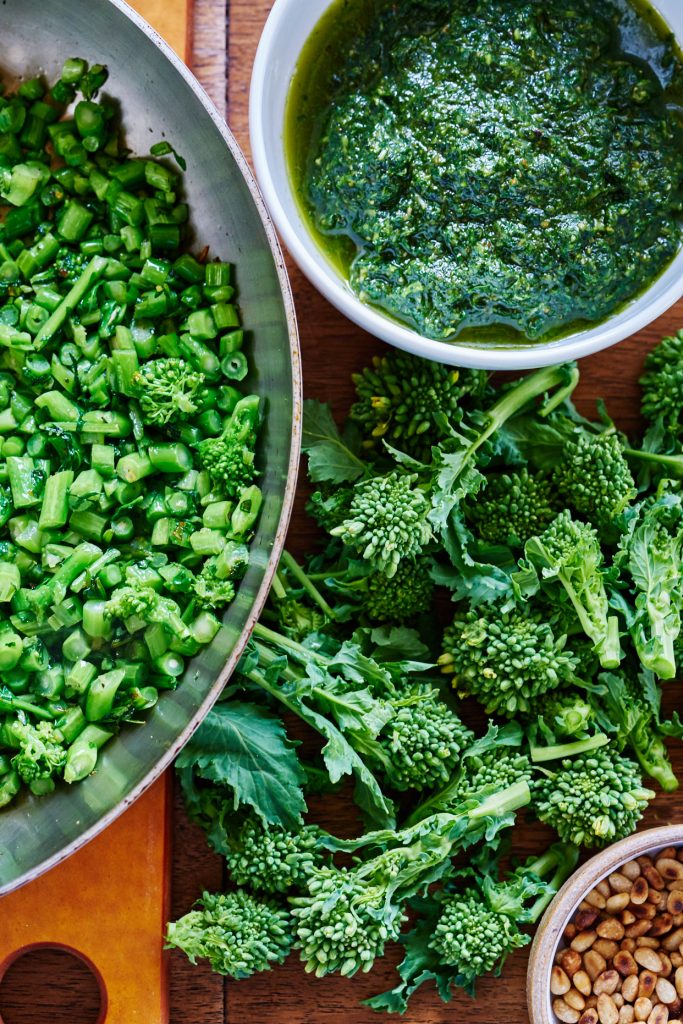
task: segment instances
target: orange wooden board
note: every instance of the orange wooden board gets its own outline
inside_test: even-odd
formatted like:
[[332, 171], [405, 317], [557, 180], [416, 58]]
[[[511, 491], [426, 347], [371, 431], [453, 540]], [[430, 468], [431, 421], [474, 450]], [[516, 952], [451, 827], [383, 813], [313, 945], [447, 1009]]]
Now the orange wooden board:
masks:
[[[162, 942], [167, 916], [169, 780], [164, 776], [101, 835], [58, 866], [0, 901], [0, 977], [21, 953], [36, 947], [62, 947], [81, 956], [101, 983], [102, 1005], [99, 1021], [108, 1024], [165, 1024], [168, 1020], [167, 980]], [[58, 989], [58, 977], [50, 983]]]
[[190, 35], [192, 0], [129, 0], [133, 8], [153, 26], [183, 60], [187, 60], [191, 50]]

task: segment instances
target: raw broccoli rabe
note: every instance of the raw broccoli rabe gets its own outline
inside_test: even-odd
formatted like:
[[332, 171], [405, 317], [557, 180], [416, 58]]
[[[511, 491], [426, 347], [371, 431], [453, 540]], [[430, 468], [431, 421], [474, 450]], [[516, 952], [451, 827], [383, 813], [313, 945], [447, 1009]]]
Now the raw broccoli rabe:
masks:
[[574, 680], [577, 660], [566, 646], [566, 636], [555, 637], [551, 626], [538, 613], [521, 610], [502, 612], [495, 606], [490, 605], [457, 614], [445, 632], [443, 642], [444, 652], [438, 662], [443, 672], [454, 675], [453, 684], [461, 694], [474, 696], [483, 704], [487, 713], [496, 712], [512, 717], [519, 712], [529, 713], [536, 698]]
[[123, 620], [134, 631], [147, 625], [157, 624], [163, 626], [172, 637], [181, 640], [186, 640], [192, 636], [190, 629], [182, 620], [180, 608], [172, 599], [160, 595], [150, 587], [139, 585], [126, 585], [114, 590], [105, 605], [104, 613], [107, 617]]
[[341, 486], [335, 487], [322, 486], [311, 494], [306, 506], [307, 513], [320, 527], [328, 533], [349, 518], [354, 494], [353, 488]]
[[683, 737], [683, 730], [677, 722], [660, 722], [660, 692], [651, 673], [643, 673], [637, 680], [621, 672], [617, 673], [601, 673], [593, 690], [593, 711], [596, 722], [612, 739], [613, 746], [621, 753], [627, 746], [632, 751], [644, 772], [656, 781], [667, 793], [676, 790], [679, 784], [671, 764], [664, 740], [665, 735]]
[[132, 376], [132, 391], [139, 401], [144, 421], [152, 426], [164, 426], [174, 420], [187, 419], [198, 411], [204, 375], [194, 370], [183, 358], [159, 358], [144, 363]]
[[387, 756], [385, 771], [389, 783], [399, 790], [413, 789], [418, 791], [444, 784], [451, 776], [458, 763], [463, 750], [473, 739], [472, 733], [442, 699], [437, 689], [426, 684], [407, 688], [391, 701], [394, 713], [380, 735], [380, 743]]
[[585, 518], [600, 531], [608, 530], [613, 524], [615, 518], [633, 501], [637, 493], [632, 475], [624, 454], [621, 442], [616, 432], [593, 435], [582, 431], [576, 439], [565, 444], [562, 455], [562, 460], [554, 475], [554, 481], [562, 497], [572, 509]]
[[237, 497], [243, 489], [252, 484], [256, 476], [255, 461], [255, 448], [259, 417], [259, 396], [252, 395], [241, 399], [235, 407], [220, 437], [207, 438], [197, 445], [197, 451], [202, 464], [209, 473], [216, 489], [230, 497]]
[[449, 813], [471, 800], [483, 800], [488, 794], [506, 790], [519, 785], [528, 785], [532, 779], [533, 769], [529, 758], [521, 749], [523, 735], [517, 724], [511, 723], [502, 728], [491, 723], [485, 736], [475, 741], [463, 751], [457, 768], [449, 782], [415, 808], [408, 819], [407, 825], [411, 825], [431, 815], [442, 812]]
[[378, 570], [390, 578], [395, 575], [402, 560], [418, 556], [433, 535], [427, 518], [430, 510], [429, 503], [422, 490], [414, 486], [417, 479], [416, 475], [396, 472], [364, 481], [356, 486], [347, 519], [341, 524], [330, 531], [332, 535], [340, 538], [348, 547], [357, 552]]
[[539, 819], [554, 828], [563, 841], [586, 847], [602, 846], [626, 837], [634, 831], [649, 802], [656, 794], [643, 786], [637, 763], [620, 755], [609, 745], [595, 751], [562, 760], [555, 770], [547, 771], [532, 783], [533, 805]]
[[487, 475], [484, 490], [465, 505], [466, 518], [480, 538], [490, 543], [520, 547], [531, 537], [543, 531], [552, 521], [558, 513], [556, 491], [550, 477], [543, 473], [530, 473], [525, 467], [516, 472]]
[[299, 832], [290, 832], [281, 827], [270, 824], [266, 827], [255, 814], [251, 814], [228, 832], [227, 868], [232, 881], [236, 884], [259, 892], [282, 893], [304, 884], [311, 871], [322, 866], [323, 854], [317, 843], [321, 831], [314, 826], [304, 826]]
[[349, 841], [326, 839], [325, 846], [340, 851], [380, 850], [372, 856], [348, 869], [330, 867], [311, 873], [307, 894], [290, 898], [295, 924], [295, 941], [307, 970], [320, 977], [332, 972], [350, 976], [359, 971], [369, 971], [377, 957], [382, 955], [386, 942], [397, 938], [405, 919], [405, 902], [443, 873], [457, 852], [486, 835], [491, 842], [497, 830], [511, 823], [511, 814], [527, 803], [529, 795], [528, 786], [524, 783], [492, 795], [475, 806], [466, 806], [451, 814], [437, 814], [401, 831], [380, 831]]
[[257, 972], [268, 970], [274, 964], [284, 962], [290, 951], [292, 942], [290, 913], [271, 900], [255, 898], [242, 890], [230, 893], [214, 895], [205, 892], [197, 904], [197, 908], [167, 927], [167, 948], [181, 949], [194, 965], [198, 959], [207, 959], [215, 972], [236, 979], [244, 979]]
[[531, 941], [531, 935], [520, 930], [522, 926], [535, 924], [577, 863], [578, 849], [572, 845], [556, 844], [540, 857], [529, 859], [503, 881], [498, 880], [495, 864], [486, 866], [486, 872], [468, 870], [448, 878], [443, 887], [430, 897], [415, 901], [415, 907], [420, 913], [416, 927], [400, 939], [405, 948], [405, 957], [397, 969], [401, 980], [394, 990], [368, 1000], [372, 1009], [404, 1013], [412, 994], [427, 981], [435, 981], [443, 1001], [450, 1001], [453, 987], [461, 987], [473, 994], [477, 979], [490, 972], [499, 975], [508, 955]]
[[561, 691], [551, 692], [535, 701], [529, 713], [529, 719], [536, 725], [549, 742], [570, 737], [584, 737], [595, 723], [595, 707], [579, 690], [571, 690], [567, 692]]
[[680, 436], [683, 426], [683, 331], [678, 331], [674, 336], [665, 338], [648, 355], [644, 363], [645, 372], [640, 379], [642, 390], [642, 410], [643, 416], [651, 426], [651, 430], [675, 437]]
[[563, 511], [541, 535], [528, 541], [525, 547], [525, 558], [539, 573], [544, 586], [548, 586], [554, 596], [558, 594], [555, 583], [561, 586], [583, 630], [592, 641], [603, 668], [618, 668], [622, 655], [619, 639], [618, 617], [611, 615], [605, 584], [605, 571], [603, 567], [603, 555], [597, 533], [590, 525], [574, 520], [568, 511]]
[[394, 575], [390, 578], [379, 572], [370, 574], [357, 588], [361, 601], [361, 609], [372, 621], [401, 623], [411, 622], [418, 616], [430, 610], [434, 592], [434, 584], [430, 576], [430, 565], [427, 559], [421, 556], [414, 559], [402, 559]]
[[480, 371], [460, 370], [399, 351], [392, 351], [384, 355], [374, 357], [372, 366], [352, 376], [358, 398], [350, 411], [350, 419], [359, 425], [364, 434], [364, 444], [371, 449], [385, 440], [393, 446], [419, 459], [429, 459], [431, 447], [447, 435], [449, 424], [456, 424], [462, 417], [462, 399], [483, 400], [487, 384], [487, 375]]
[[664, 679], [674, 679], [677, 672], [674, 646], [681, 629], [681, 618], [683, 610], [683, 586], [681, 582], [683, 565], [683, 501], [678, 493], [667, 493], [665, 489], [656, 499], [642, 502], [621, 538], [616, 562], [635, 598], [635, 608], [626, 607], [625, 612], [630, 634], [641, 662], [644, 667]]

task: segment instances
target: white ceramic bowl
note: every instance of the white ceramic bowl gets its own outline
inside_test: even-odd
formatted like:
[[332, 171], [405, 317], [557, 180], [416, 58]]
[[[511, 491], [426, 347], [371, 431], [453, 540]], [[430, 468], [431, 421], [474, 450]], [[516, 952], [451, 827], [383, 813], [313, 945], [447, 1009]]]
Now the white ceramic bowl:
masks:
[[[613, 345], [641, 329], [668, 309], [683, 295], [683, 248], [664, 273], [643, 295], [600, 326], [578, 331], [558, 341], [506, 348], [430, 340], [382, 315], [359, 299], [313, 238], [300, 213], [288, 175], [284, 141], [285, 108], [290, 84], [304, 45], [319, 19], [331, 4], [331, 0], [275, 0], [260, 41], [252, 76], [250, 102], [251, 147], [257, 176], [271, 214], [290, 252], [303, 271], [319, 291], [344, 314], [372, 334], [401, 349], [448, 364], [504, 370], [533, 368], [582, 357]], [[654, 5], [683, 44], [683, 3], [679, 0], [654, 0]]]

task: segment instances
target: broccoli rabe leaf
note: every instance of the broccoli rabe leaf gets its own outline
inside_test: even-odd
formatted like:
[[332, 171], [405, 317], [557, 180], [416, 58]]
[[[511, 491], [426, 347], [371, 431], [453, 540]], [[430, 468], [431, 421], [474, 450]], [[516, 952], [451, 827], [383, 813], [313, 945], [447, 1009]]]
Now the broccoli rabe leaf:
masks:
[[176, 760], [177, 768], [191, 768], [203, 779], [228, 787], [233, 791], [235, 808], [242, 804], [252, 807], [264, 821], [296, 829], [306, 808], [302, 788], [305, 778], [292, 742], [287, 738], [283, 722], [264, 708], [253, 704], [232, 701], [218, 704], [209, 714]]
[[302, 450], [308, 454], [308, 468], [310, 479], [315, 482], [328, 482], [335, 483], [354, 482], [366, 474], [368, 470], [355, 451], [356, 431], [347, 430], [341, 435], [334, 421], [329, 405], [313, 400], [305, 400], [304, 407]]
[[470, 600], [472, 604], [502, 602], [504, 607], [508, 606], [506, 602], [514, 597], [512, 571], [516, 567], [508, 548], [477, 545], [459, 510], [451, 518], [447, 528], [442, 533], [443, 545], [450, 558], [451, 566], [436, 564], [430, 573], [434, 582], [452, 590], [452, 601]]

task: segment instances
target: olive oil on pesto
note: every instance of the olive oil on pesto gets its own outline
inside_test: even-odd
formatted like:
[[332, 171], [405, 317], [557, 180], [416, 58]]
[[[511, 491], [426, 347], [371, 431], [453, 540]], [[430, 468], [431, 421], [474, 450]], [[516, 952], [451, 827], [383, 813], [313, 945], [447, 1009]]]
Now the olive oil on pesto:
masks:
[[286, 141], [290, 171], [302, 209], [321, 246], [363, 300], [431, 338], [516, 343], [560, 337], [580, 327], [601, 322], [648, 287], [665, 269], [681, 245], [683, 196], [683, 69], [667, 28], [646, 4], [617, 0], [437, 0], [336, 0], [316, 27], [303, 52], [288, 98]]

